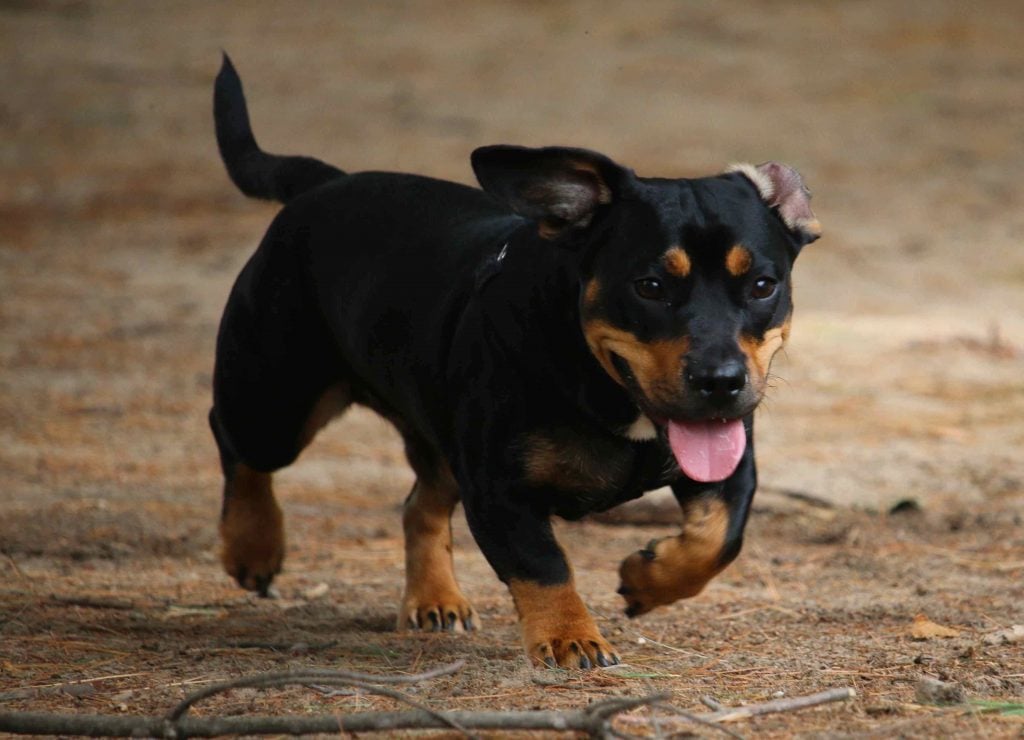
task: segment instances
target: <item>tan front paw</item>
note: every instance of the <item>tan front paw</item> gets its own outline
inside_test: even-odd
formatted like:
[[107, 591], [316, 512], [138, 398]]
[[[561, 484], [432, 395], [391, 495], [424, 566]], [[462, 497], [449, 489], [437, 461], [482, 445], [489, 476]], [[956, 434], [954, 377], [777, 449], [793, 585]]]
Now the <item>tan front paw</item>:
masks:
[[620, 567], [621, 584], [618, 591], [627, 602], [626, 615], [632, 618], [648, 612], [656, 607], [672, 603], [680, 599], [694, 596], [701, 592], [709, 580], [725, 567], [719, 564], [716, 551], [710, 557], [707, 550], [684, 543], [680, 537], [671, 537], [653, 541], [645, 548], [633, 553], [624, 559]]
[[425, 589], [407, 589], [399, 609], [397, 624], [398, 630], [465, 631], [474, 631], [480, 627], [480, 618], [470, 602], [456, 589], [449, 589], [429, 591]]
[[523, 643], [530, 661], [537, 666], [589, 669], [596, 666], [603, 667], [618, 664], [620, 659], [612, 646], [603, 637], [571, 583], [546, 586], [517, 580], [508, 583], [520, 617]]
[[594, 624], [569, 624], [561, 625], [556, 629], [545, 629], [523, 623], [523, 640], [528, 656], [533, 664], [539, 666], [588, 669], [598, 666], [604, 667], [618, 664], [620, 659], [611, 644], [605, 640]]

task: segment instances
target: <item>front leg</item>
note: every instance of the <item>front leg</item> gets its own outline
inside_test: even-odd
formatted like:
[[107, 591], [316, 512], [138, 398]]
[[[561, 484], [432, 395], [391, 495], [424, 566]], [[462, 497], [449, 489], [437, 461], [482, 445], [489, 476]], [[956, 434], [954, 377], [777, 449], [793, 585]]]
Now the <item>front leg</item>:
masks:
[[619, 664], [619, 657], [602, 635], [574, 586], [572, 570], [552, 531], [548, 507], [541, 492], [520, 486], [493, 487], [485, 493], [470, 486], [464, 486], [463, 501], [471, 530], [486, 558], [510, 590], [519, 616], [522, 639], [529, 659], [537, 666], [577, 668]]
[[403, 527], [405, 538], [406, 572], [406, 586], [399, 608], [398, 629], [473, 630], [480, 626], [480, 620], [475, 610], [463, 594], [455, 579], [452, 556], [451, 514], [459, 498], [458, 488], [449, 472], [445, 469], [438, 474], [425, 476], [417, 481], [403, 507]]
[[683, 517], [682, 530], [679, 535], [652, 541], [644, 548], [628, 556], [620, 566], [621, 585], [618, 591], [627, 601], [626, 615], [632, 617], [646, 613], [656, 607], [696, 595], [740, 553], [742, 539], [757, 481], [751, 434], [748, 426], [748, 445], [739, 466], [729, 478], [717, 484], [699, 484], [684, 478], [673, 484], [672, 489], [681, 506]]

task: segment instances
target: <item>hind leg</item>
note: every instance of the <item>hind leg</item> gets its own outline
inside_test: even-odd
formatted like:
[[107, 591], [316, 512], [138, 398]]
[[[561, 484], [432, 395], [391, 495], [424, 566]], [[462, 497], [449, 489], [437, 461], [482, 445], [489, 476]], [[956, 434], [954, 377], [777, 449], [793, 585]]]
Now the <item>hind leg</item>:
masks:
[[459, 498], [458, 487], [447, 465], [425, 445], [410, 440], [407, 435], [406, 442], [408, 457], [418, 477], [403, 509], [406, 563], [406, 585], [398, 616], [398, 629], [473, 630], [480, 626], [479, 616], [461, 591], [455, 579], [452, 556], [451, 514]]
[[284, 558], [285, 541], [282, 515], [272, 489], [272, 472], [291, 464], [322, 426], [351, 402], [350, 389], [340, 355], [309, 285], [303, 247], [304, 231], [286, 218], [277, 217], [237, 279], [229, 297], [218, 332], [210, 424], [219, 449], [225, 483], [220, 527], [224, 568], [244, 587], [265, 595]]
[[[258, 469], [240, 460], [228, 440], [214, 409], [209, 417], [219, 446], [225, 480], [219, 530], [222, 542], [221, 559], [225, 571], [243, 587], [266, 597], [274, 577], [281, 571], [286, 549], [283, 514], [273, 492], [271, 471]], [[347, 407], [349, 399], [342, 385], [335, 385], [324, 392], [314, 404], [295, 440], [292, 460], [312, 439], [318, 430]], [[284, 465], [273, 465], [275, 469]]]

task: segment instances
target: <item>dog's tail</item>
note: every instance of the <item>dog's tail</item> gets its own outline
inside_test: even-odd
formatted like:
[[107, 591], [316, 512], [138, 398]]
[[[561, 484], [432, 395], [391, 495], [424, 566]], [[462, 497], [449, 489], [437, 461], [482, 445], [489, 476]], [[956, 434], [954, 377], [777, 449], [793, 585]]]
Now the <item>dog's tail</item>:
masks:
[[214, 116], [216, 135], [219, 151], [231, 179], [242, 192], [251, 197], [286, 203], [297, 196], [324, 183], [345, 175], [342, 170], [310, 157], [300, 156], [283, 156], [266, 153], [259, 148], [252, 131], [241, 81], [228, 55], [224, 53], [222, 66], [214, 85]]

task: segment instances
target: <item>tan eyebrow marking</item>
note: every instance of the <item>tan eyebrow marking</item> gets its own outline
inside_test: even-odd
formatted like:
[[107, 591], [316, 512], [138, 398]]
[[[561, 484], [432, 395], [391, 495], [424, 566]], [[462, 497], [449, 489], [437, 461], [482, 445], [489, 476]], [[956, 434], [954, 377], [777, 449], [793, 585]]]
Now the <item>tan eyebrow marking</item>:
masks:
[[751, 253], [744, 246], [736, 245], [731, 248], [727, 253], [725, 259], [725, 266], [731, 276], [738, 277], [746, 273], [751, 267], [753, 259]]
[[688, 254], [681, 247], [675, 246], [665, 252], [663, 256], [663, 261], [668, 272], [679, 277], [684, 278], [689, 275], [691, 268], [691, 262]]

